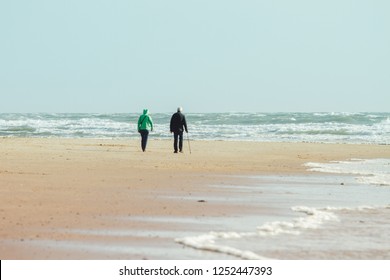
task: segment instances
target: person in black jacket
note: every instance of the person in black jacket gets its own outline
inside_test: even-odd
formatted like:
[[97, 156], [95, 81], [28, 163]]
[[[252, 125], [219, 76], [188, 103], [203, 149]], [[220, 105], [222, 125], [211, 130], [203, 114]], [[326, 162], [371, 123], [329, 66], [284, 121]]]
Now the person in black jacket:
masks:
[[[185, 116], [182, 112], [182, 107], [177, 108], [177, 112], [172, 115], [170, 123], [170, 132], [174, 134], [174, 153], [177, 153], [178, 151], [183, 152], [182, 150], [183, 144], [183, 131], [185, 130], [187, 134], [188, 132], [187, 125]], [[179, 145], [179, 150], [178, 148]]]

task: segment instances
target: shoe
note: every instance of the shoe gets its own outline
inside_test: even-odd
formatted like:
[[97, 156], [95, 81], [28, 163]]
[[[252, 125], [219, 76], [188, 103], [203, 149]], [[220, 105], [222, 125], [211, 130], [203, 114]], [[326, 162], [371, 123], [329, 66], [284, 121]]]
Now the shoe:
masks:
[[176, 151], [174, 151], [174, 153], [179, 153]]

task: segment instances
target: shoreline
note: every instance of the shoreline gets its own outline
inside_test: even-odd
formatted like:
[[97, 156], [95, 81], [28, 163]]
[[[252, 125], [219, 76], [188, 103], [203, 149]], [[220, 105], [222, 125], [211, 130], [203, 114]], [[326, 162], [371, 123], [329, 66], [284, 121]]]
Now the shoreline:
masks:
[[[252, 206], [222, 201], [208, 201], [209, 197], [224, 197], [234, 199], [232, 192], [218, 188], [209, 188], [213, 185], [236, 186], [241, 182], [250, 183], [249, 175], [302, 175], [309, 174], [303, 164], [307, 162], [327, 162], [335, 160], [382, 158], [390, 158], [390, 145], [360, 144], [280, 143], [213, 141], [191, 141], [192, 154], [188, 154], [188, 145], [183, 154], [173, 154], [172, 141], [150, 139], [146, 153], [141, 152], [139, 141], [133, 140], [38, 138], [0, 138], [0, 154], [2, 161], [0, 168], [0, 218], [5, 226], [0, 229], [1, 259], [103, 259], [112, 258], [110, 254], [94, 253], [90, 251], [54, 250], [49, 245], [53, 242], [72, 242], [76, 244], [84, 242], [116, 242], [113, 236], [87, 236], [76, 232], [80, 229], [108, 232], [122, 231], [126, 235], [130, 230], [139, 232], [139, 236], [123, 236], [129, 246], [131, 244], [140, 251], [114, 255], [118, 258], [130, 258], [135, 259], [150, 258], [147, 252], [166, 246], [181, 246], [161, 236], [161, 229], [180, 232], [183, 225], [172, 223], [149, 223], [143, 217], [167, 219], [185, 217], [192, 219], [231, 216], [241, 213], [267, 212], [271, 209], [256, 209]], [[125, 223], [113, 217], [133, 218]]]

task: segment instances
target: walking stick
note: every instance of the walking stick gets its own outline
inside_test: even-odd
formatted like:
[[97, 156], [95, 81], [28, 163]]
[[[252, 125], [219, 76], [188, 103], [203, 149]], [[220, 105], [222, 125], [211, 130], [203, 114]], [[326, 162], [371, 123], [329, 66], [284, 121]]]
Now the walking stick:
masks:
[[187, 133], [187, 137], [188, 143], [190, 153], [191, 155], [191, 151], [190, 142], [188, 131]]

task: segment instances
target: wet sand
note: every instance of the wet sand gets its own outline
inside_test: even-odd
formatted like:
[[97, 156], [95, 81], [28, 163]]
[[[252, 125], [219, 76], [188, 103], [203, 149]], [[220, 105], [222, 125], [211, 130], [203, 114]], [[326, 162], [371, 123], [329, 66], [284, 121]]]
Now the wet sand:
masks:
[[249, 175], [280, 175], [303, 174], [307, 172], [303, 164], [307, 162], [325, 162], [355, 158], [390, 158], [390, 146], [376, 145], [235, 142], [219, 141], [191, 141], [191, 155], [186, 141], [184, 154], [173, 154], [172, 141], [150, 139], [146, 153], [142, 152], [136, 140], [0, 138], [0, 259], [164, 259], [219, 258], [211, 253], [191, 251], [174, 242], [172, 236], [180, 236], [214, 229], [219, 217], [234, 217], [238, 213], [247, 215], [269, 213], [271, 209], [248, 204], [244, 205], [235, 199], [236, 194], [226, 189], [209, 187], [214, 185], [235, 186], [241, 182], [250, 183]]

